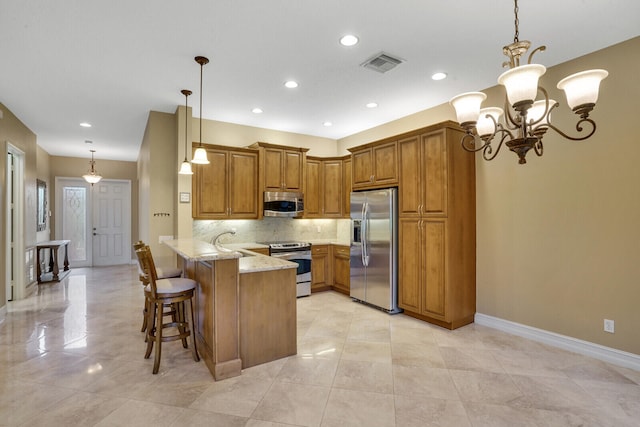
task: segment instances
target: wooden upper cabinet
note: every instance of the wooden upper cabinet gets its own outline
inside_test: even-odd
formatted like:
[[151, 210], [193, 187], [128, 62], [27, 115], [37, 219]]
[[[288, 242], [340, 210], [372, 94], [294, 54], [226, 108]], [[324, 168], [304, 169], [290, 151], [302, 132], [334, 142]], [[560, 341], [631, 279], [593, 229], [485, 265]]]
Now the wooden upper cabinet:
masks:
[[322, 213], [322, 208], [321, 204], [322, 200], [321, 195], [322, 190], [321, 177], [321, 160], [307, 157], [306, 162], [306, 185], [304, 193], [304, 216], [310, 218], [317, 217], [321, 217]]
[[230, 148], [203, 144], [206, 150], [210, 163], [205, 165], [199, 164], [194, 164], [194, 174], [192, 178], [193, 191], [192, 216], [196, 219], [258, 219], [258, 154], [256, 150]]
[[342, 217], [343, 193], [343, 165], [341, 159], [322, 160], [322, 178], [323, 182], [322, 199], [322, 213], [323, 217]]
[[304, 194], [305, 212], [305, 218], [342, 217], [343, 195], [343, 180], [342, 159], [330, 158], [323, 158], [307, 157], [306, 162], [306, 181]]
[[258, 218], [259, 207], [258, 200], [258, 153], [254, 152], [236, 151], [229, 151], [228, 183], [229, 193], [228, 201], [230, 218]]
[[400, 168], [400, 181], [398, 199], [398, 209], [400, 215], [420, 216], [423, 199], [424, 188], [422, 176], [422, 142], [419, 134], [408, 138], [402, 139], [398, 142]]
[[364, 149], [366, 150], [353, 151], [352, 156], [352, 184], [353, 188], [367, 187], [372, 185], [373, 177], [373, 160], [372, 156], [373, 154], [371, 149]]
[[303, 166], [306, 152], [309, 149], [283, 146], [260, 142], [251, 145], [251, 148], [259, 149], [261, 153], [261, 172], [263, 179], [263, 191], [288, 191], [299, 192], [303, 191]]
[[343, 158], [343, 207], [342, 211], [343, 217], [350, 218], [350, 194], [352, 190], [352, 161], [350, 156]]
[[303, 187], [303, 161], [304, 157], [302, 152], [298, 151], [283, 150], [284, 165], [282, 175], [284, 177], [283, 182], [283, 189], [289, 191], [302, 191]]
[[398, 148], [397, 141], [391, 141], [392, 142], [374, 143], [368, 144], [350, 149], [352, 153], [352, 185], [353, 189], [379, 188], [384, 187], [394, 186], [398, 184]]
[[447, 178], [448, 174], [447, 165], [447, 143], [445, 129], [420, 135], [415, 135], [402, 139], [398, 142], [400, 162], [399, 211], [400, 215], [431, 216], [446, 216], [448, 200]]
[[447, 185], [448, 170], [447, 155], [447, 141], [444, 129], [439, 131], [433, 132], [421, 136], [423, 147], [424, 191], [424, 199], [422, 210], [423, 215], [447, 215], [447, 196], [448, 192]]

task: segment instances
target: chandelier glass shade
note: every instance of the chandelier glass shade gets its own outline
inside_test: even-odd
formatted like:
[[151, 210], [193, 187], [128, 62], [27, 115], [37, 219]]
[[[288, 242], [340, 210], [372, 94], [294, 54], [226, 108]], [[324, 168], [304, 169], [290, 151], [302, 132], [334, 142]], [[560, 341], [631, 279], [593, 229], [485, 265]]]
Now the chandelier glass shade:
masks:
[[599, 69], [580, 72], [562, 79], [557, 85], [558, 89], [564, 90], [568, 105], [579, 118], [576, 126], [577, 136], [569, 136], [551, 123], [551, 112], [561, 104], [549, 98], [547, 91], [537, 83], [546, 70], [543, 65], [530, 63], [535, 52], [546, 50], [545, 45], [532, 50], [526, 65], [520, 65], [520, 59], [530, 48], [531, 42], [518, 40], [518, 0], [514, 0], [515, 28], [514, 42], [504, 47], [503, 52], [510, 60], [502, 64], [510, 68], [498, 77], [498, 83], [504, 86], [506, 93], [504, 110], [496, 107], [480, 108], [487, 95], [481, 92], [464, 93], [451, 99], [450, 104], [455, 108], [457, 120], [466, 133], [461, 142], [463, 149], [473, 152], [481, 151], [485, 160], [493, 160], [499, 152], [503, 144], [518, 155], [520, 165], [526, 163], [526, 155], [531, 149], [540, 157], [543, 153], [542, 139], [547, 130], [551, 129], [567, 139], [580, 142], [595, 134], [596, 124], [588, 115], [597, 103], [600, 82], [609, 75], [607, 71]]
[[95, 150], [90, 150], [91, 153], [90, 168], [88, 172], [82, 176], [84, 180], [92, 185], [99, 182], [102, 178], [102, 176], [98, 174], [98, 173], [95, 168], [94, 154]]
[[188, 146], [190, 145], [188, 141], [188, 127], [189, 123], [188, 110], [188, 96], [193, 93], [189, 90], [184, 89], [180, 91], [185, 97], [185, 137], [184, 141], [185, 147], [185, 156], [180, 168], [179, 174], [184, 175], [193, 175], [191, 164], [188, 160]]
[[203, 66], [209, 62], [208, 58], [201, 56], [197, 56], [193, 59], [200, 65], [200, 102], [199, 139], [199, 143], [198, 147], [195, 151], [193, 156], [192, 163], [199, 164], [209, 164], [206, 150], [202, 146], [202, 92], [203, 70]]

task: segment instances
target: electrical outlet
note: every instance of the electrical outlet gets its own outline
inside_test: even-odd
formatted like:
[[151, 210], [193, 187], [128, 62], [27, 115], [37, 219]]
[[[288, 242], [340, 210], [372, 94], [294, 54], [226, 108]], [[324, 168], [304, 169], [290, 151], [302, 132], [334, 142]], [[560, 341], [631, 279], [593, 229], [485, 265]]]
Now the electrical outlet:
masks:
[[604, 319], [604, 331], [610, 333], [614, 333], [615, 329], [615, 322], [614, 320]]

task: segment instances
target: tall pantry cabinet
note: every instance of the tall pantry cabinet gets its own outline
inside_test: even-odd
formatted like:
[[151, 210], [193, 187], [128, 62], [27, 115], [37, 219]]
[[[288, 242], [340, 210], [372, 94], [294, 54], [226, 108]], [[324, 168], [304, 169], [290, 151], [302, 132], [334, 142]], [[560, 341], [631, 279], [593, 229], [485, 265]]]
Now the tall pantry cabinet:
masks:
[[406, 135], [398, 139], [399, 163], [399, 253], [398, 262], [399, 306], [404, 309], [406, 314], [452, 329], [473, 322], [476, 304], [475, 283], [475, 156], [460, 148], [460, 139], [464, 134], [454, 122], [446, 122]]

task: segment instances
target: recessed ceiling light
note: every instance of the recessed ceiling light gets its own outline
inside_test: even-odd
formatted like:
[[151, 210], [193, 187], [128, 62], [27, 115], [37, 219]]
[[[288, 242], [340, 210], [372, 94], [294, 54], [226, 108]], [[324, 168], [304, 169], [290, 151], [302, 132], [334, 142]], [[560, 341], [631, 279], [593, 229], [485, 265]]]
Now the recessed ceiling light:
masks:
[[81, 125], [79, 126], [87, 128], [89, 128], [93, 126], [89, 123], [87, 122], [83, 122], [79, 124]]
[[260, 108], [256, 108], [258, 107], [254, 108], [253, 107], [252, 112], [255, 114], [259, 114], [263, 113], [263, 110]]
[[443, 72], [436, 72], [430, 77], [434, 80], [436, 80], [436, 81], [445, 79], [447, 76], [447, 74]]
[[375, 108], [379, 105], [375, 102], [370, 102], [366, 104], [366, 107], [369, 108]]
[[292, 88], [296, 88], [298, 87], [298, 83], [296, 81], [290, 80], [291, 81], [287, 81], [284, 83], [285, 87], [292, 89]]
[[358, 43], [359, 39], [356, 36], [349, 34], [344, 36], [340, 39], [340, 43], [344, 46], [352, 46]]
[[325, 121], [323, 124], [323, 126], [328, 127], [332, 126], [332, 122], [329, 121]]

